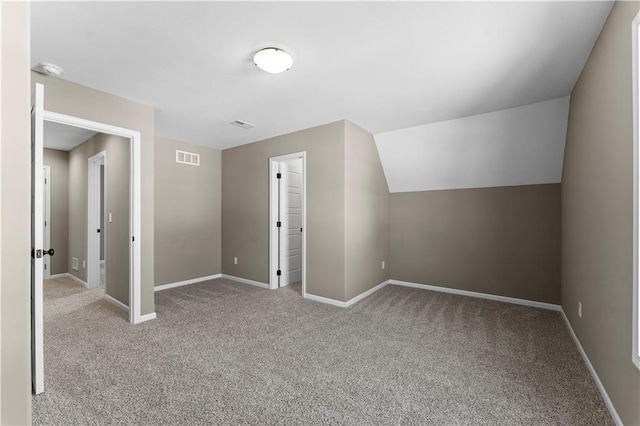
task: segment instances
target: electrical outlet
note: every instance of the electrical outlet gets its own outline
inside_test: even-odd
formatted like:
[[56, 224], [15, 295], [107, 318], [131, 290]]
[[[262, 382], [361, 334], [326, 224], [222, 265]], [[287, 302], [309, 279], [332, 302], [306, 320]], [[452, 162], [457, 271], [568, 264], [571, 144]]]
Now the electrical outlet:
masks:
[[83, 260], [82, 265], [83, 269], [86, 269], [86, 260]]
[[581, 302], [578, 302], [578, 314], [579, 318], [582, 318], [582, 306]]
[[234, 257], [234, 264], [236, 264], [237, 266], [238, 262], [238, 258], [236, 257]]
[[384, 271], [385, 267], [385, 262], [383, 259], [382, 264], [382, 268]]

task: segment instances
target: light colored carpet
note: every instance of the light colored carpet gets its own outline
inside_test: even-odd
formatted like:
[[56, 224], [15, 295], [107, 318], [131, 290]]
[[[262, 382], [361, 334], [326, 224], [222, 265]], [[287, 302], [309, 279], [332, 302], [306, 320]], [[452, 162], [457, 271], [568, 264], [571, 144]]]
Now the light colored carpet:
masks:
[[45, 394], [33, 398], [33, 424], [397, 424], [533, 424], [612, 425], [610, 416], [558, 312], [408, 288], [389, 286], [348, 309], [340, 308], [302, 299], [295, 287], [270, 291], [222, 279], [156, 292], [157, 320], [134, 326], [127, 323], [125, 313], [104, 300], [99, 289], [87, 290], [64, 278], [45, 284]]

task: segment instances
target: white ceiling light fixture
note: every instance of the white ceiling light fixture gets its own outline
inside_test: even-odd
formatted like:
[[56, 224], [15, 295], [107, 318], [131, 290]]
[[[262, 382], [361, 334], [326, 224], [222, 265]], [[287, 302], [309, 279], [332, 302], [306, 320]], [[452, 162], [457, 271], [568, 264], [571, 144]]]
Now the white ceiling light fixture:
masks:
[[48, 63], [40, 63], [33, 69], [36, 71], [45, 74], [55, 76], [59, 76], [63, 73], [63, 69], [60, 67], [56, 65]]
[[254, 64], [266, 72], [275, 74], [289, 70], [293, 64], [293, 59], [288, 53], [281, 49], [273, 47], [270, 47], [259, 50], [254, 56]]

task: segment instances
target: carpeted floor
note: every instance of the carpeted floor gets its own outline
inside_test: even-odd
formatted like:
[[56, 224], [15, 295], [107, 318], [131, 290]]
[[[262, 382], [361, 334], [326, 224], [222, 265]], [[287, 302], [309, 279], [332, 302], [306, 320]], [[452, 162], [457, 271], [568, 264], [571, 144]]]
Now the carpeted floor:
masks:
[[104, 300], [100, 289], [87, 290], [64, 278], [45, 283], [45, 394], [33, 398], [33, 424], [355, 424], [359, 425], [382, 424], [533, 424], [612, 425], [611, 418], [558, 312], [390, 285], [347, 310], [302, 299], [296, 286], [270, 291], [222, 279], [156, 292], [156, 320], [131, 327], [125, 313]]

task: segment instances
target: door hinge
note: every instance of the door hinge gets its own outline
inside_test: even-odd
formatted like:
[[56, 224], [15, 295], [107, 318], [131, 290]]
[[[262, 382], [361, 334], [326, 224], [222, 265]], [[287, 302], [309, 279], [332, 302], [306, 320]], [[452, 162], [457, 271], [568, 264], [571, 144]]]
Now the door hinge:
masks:
[[281, 221], [277, 221], [276, 225], [279, 229], [281, 226]]
[[281, 179], [281, 173], [277, 173], [276, 177], [278, 178], [276, 179]]
[[281, 276], [281, 270], [277, 270], [277, 276]]

